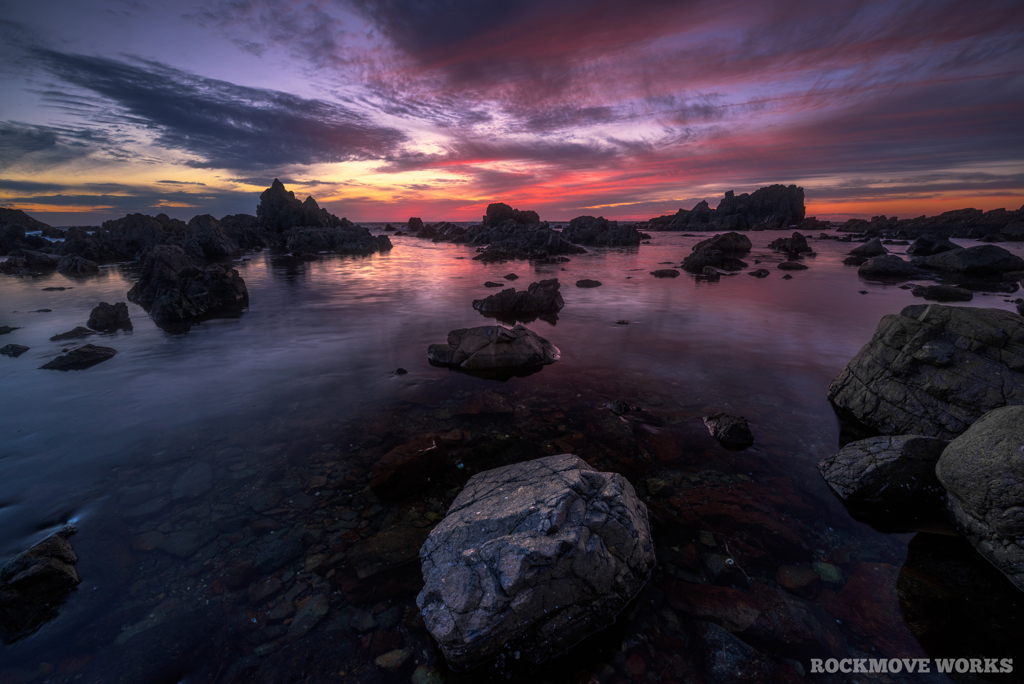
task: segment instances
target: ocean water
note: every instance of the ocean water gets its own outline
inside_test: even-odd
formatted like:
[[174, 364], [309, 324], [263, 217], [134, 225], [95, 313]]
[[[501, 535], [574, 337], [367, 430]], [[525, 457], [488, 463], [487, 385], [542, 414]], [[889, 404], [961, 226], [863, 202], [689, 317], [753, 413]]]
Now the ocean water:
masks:
[[[821, 479], [814, 466], [838, 449], [839, 425], [825, 397], [829, 383], [871, 336], [881, 316], [921, 301], [896, 285], [864, 282], [842, 260], [853, 244], [813, 239], [809, 268], [783, 281], [782, 256], [765, 248], [780, 232], [749, 233], [755, 248], [743, 259], [772, 273], [762, 280], [742, 273], [709, 283], [690, 276], [657, 280], [648, 272], [677, 265], [700, 238], [660, 232], [639, 248], [594, 248], [564, 264], [482, 264], [471, 247], [394, 236], [392, 252], [366, 257], [327, 256], [310, 263], [266, 251], [247, 254], [235, 263], [249, 290], [250, 306], [238, 317], [206, 321], [177, 336], [161, 331], [138, 305], [127, 303], [134, 329], [85, 340], [117, 349], [115, 358], [84, 371], [64, 372], [38, 369], [70, 344], [48, 340], [85, 322], [96, 303], [122, 301], [138, 274], [133, 264], [106, 266], [98, 276], [71, 279], [60, 274], [0, 278], [0, 324], [20, 327], [0, 340], [31, 347], [18, 358], [0, 357], [0, 562], [72, 521], [82, 583], [38, 632], [0, 649], [0, 681], [270, 681], [305, 668], [353, 681], [408, 681], [417, 669], [468, 682], [485, 675], [501, 680], [589, 681], [588, 677], [680, 682], [700, 667], [691, 623], [671, 597], [682, 581], [745, 591], [751, 584], [773, 584], [777, 566], [827, 563], [843, 576], [811, 601], [836, 627], [848, 652], [890, 655], [885, 643], [901, 644], [903, 657], [937, 657], [962, 634], [1018, 634], [1019, 624], [1001, 614], [942, 621], [927, 615], [961, 615], [968, 586], [917, 611], [906, 592], [857, 590], [869, 568], [895, 587], [916, 547], [919, 559], [950, 553], [951, 563], [971, 563], [937, 535], [887, 534], [852, 519]], [[504, 662], [464, 676], [449, 672], [415, 616], [416, 561], [395, 568], [398, 579], [380, 590], [351, 579], [343, 558], [328, 578], [309, 558], [346, 553], [363, 538], [443, 510], [468, 475], [491, 466], [566, 451], [627, 476], [651, 508], [660, 566], [651, 581], [652, 618], [622, 616], [624, 622], [540, 672]], [[558, 278], [566, 305], [556, 318], [526, 324], [561, 349], [561, 360], [526, 378], [487, 380], [428, 365], [425, 350], [453, 329], [497, 323], [473, 310], [471, 301], [499, 291], [482, 285], [514, 271], [517, 289], [541, 279]], [[370, 464], [390, 447], [455, 429], [465, 435], [448, 453], [459, 464], [417, 498], [381, 503], [366, 492]], [[700, 417], [720, 411], [746, 416], [757, 440], [746, 452], [727, 452], [709, 437]], [[271, 535], [303, 537], [303, 556], [269, 572], [239, 573]], [[291, 617], [270, 617], [274, 607], [322, 594], [331, 609], [303, 639], [288, 639]], [[408, 661], [394, 672], [374, 663], [380, 643], [409, 651]], [[354, 611], [401, 616], [392, 625], [363, 631], [351, 627]], [[616, 416], [603, 405], [618, 398], [643, 409], [649, 422]], [[692, 494], [699, 488], [729, 493], [718, 508], [699, 509]], [[968, 305], [1014, 310], [1013, 295], [978, 295]], [[179, 497], [182, 479], [199, 465], [200, 494]], [[466, 409], [481, 392], [506, 408], [500, 413]], [[733, 560], [746, 578], [714, 572], [711, 556]], [[769, 518], [793, 532], [800, 542], [774, 544]], [[278, 592], [254, 599], [253, 586], [271, 579], [282, 582]], [[604, 283], [594, 290], [574, 287], [584, 277]], [[186, 536], [183, 551], [166, 540]], [[788, 659], [807, 667], [806, 653]]]

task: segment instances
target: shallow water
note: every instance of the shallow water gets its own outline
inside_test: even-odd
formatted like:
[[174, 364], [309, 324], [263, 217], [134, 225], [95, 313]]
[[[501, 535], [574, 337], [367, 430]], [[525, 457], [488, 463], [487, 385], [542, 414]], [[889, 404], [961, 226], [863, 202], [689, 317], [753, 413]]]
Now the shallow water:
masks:
[[[134, 330], [86, 340], [118, 349], [114, 359], [80, 372], [38, 370], [69, 344], [47, 339], [84, 323], [96, 303], [123, 301], [137, 274], [129, 263], [104, 269], [99, 276], [72, 279], [59, 274], [0, 278], [0, 325], [22, 327], [0, 339], [32, 348], [18, 358], [0, 357], [0, 381], [5, 399], [0, 428], [0, 560], [15, 555], [70, 520], [83, 583], [40, 631], [0, 650], [0, 681], [249, 681], [269, 681], [302, 668], [289, 656], [326, 634], [346, 646], [332, 653], [314, 647], [313, 666], [360, 681], [408, 681], [416, 664], [446, 672], [415, 616], [408, 586], [385, 599], [342, 582], [344, 561], [330, 577], [295, 562], [269, 574], [284, 580], [277, 605], [322, 592], [332, 600], [329, 613], [305, 638], [289, 645], [264, 600], [250, 601], [248, 590], [262, 575], [226, 585], [224, 577], [270, 534], [304, 534], [305, 558], [327, 554], [374, 531], [443, 511], [468, 475], [494, 465], [571, 450], [598, 467], [620, 470], [632, 480], [652, 510], [661, 564], [651, 585], [658, 611], [643, 630], [690, 643], [665, 602], [673, 581], [709, 581], [707, 563], [688, 570], [671, 555], [705, 552], [734, 558], [749, 581], [771, 583], [775, 565], [830, 561], [849, 583], [864, 562], [896, 574], [907, 559], [911, 534], [883, 534], [851, 519], [817, 474], [815, 464], [838, 448], [838, 425], [825, 396], [829, 382], [871, 336], [881, 316], [922, 301], [896, 286], [865, 282], [841, 262], [852, 244], [812, 239], [816, 255], [787, 282], [774, 266], [783, 258], [764, 246], [779, 233], [749, 233], [755, 247], [744, 261], [773, 271], [765, 280], [741, 274], [706, 283], [687, 275], [656, 280], [648, 272], [678, 264], [700, 238], [661, 233], [639, 248], [593, 249], [563, 265], [473, 262], [474, 248], [396, 237], [390, 254], [303, 262], [262, 251], [235, 263], [249, 290], [250, 306], [239, 318], [206, 321], [179, 336], [165, 333], [136, 304], [128, 303]], [[425, 350], [455, 328], [494, 324], [472, 309], [471, 301], [497, 292], [482, 283], [517, 272], [514, 287], [557, 276], [566, 305], [556, 320], [527, 323], [562, 350], [562, 360], [531, 376], [499, 383], [429, 366]], [[593, 653], [565, 655], [552, 670], [553, 681], [628, 678], [634, 681], [686, 679], [687, 667], [667, 658], [674, 648], [636, 635], [636, 616], [593, 641]], [[451, 453], [460, 465], [418, 499], [392, 504], [365, 494], [369, 463], [392, 447], [428, 434], [455, 429], [470, 433]], [[840, 628], [847, 647], [869, 655], [887, 643], [902, 644], [891, 657], [941, 657], [884, 591], [856, 599], [878, 602], [877, 609], [843, 612]], [[696, 488], [721, 486], [761, 501], [751, 507], [802, 535], [802, 548], [784, 550], [760, 540], [762, 520], [743, 532], [742, 515], [688, 521], [677, 500]], [[396, 674], [372, 664], [378, 647], [347, 625], [354, 609], [386, 614], [395, 605], [403, 620], [385, 631], [389, 644], [413, 654]], [[749, 418], [757, 443], [744, 453], [726, 452], [708, 436], [700, 417], [720, 410]], [[139, 537], [210, 529], [190, 555], [145, 548]], [[199, 462], [212, 466], [212, 488], [195, 498], [172, 498], [174, 482]], [[512, 414], [467, 413], [467, 401], [483, 390], [506, 399]], [[620, 419], [602, 406], [617, 398], [647, 409], [655, 425]], [[977, 295], [969, 305], [1014, 310], [1013, 295]], [[844, 599], [840, 582], [816, 600], [833, 616]], [[487, 676], [537, 681], [537, 674], [502, 665]], [[701, 546], [694, 533], [703, 528], [716, 534], [718, 547]], [[649, 482], [667, 479], [678, 496], [655, 494]], [[250, 502], [269, 491], [274, 502], [261, 510]], [[601, 280], [599, 289], [575, 288], [582, 277]], [[203, 633], [203, 649], [185, 636]]]

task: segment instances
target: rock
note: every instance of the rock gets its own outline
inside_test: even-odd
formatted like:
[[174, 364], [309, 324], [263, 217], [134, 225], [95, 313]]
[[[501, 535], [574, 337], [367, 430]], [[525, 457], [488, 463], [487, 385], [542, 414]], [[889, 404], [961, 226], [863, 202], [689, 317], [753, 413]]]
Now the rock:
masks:
[[59, 257], [52, 254], [37, 251], [22, 249], [22, 258], [26, 261], [29, 268], [41, 270], [56, 269], [59, 263]]
[[809, 268], [806, 264], [800, 262], [794, 261], [786, 261], [778, 264], [777, 269], [788, 271], [805, 270]]
[[503, 203], [493, 203], [488, 205], [486, 212], [482, 219], [482, 225], [486, 227], [493, 227], [508, 221], [523, 225], [529, 225], [541, 223], [539, 216], [536, 211], [514, 209], [508, 205]]
[[808, 244], [805, 236], [798, 232], [794, 232], [790, 238], [779, 238], [769, 243], [768, 248], [794, 255], [814, 251]]
[[0, 335], [12, 333], [15, 330], [20, 329], [20, 327], [13, 327], [4, 325], [6, 326], [0, 326]]
[[920, 266], [926, 269], [958, 274], [968, 277], [996, 277], [1005, 272], [1024, 270], [1024, 259], [998, 246], [990, 244], [942, 252], [921, 260]]
[[744, 253], [750, 251], [752, 244], [748, 237], [740, 233], [734, 232], [723, 233], [699, 242], [693, 246], [692, 251], [695, 252], [705, 248], [709, 248], [718, 250], [724, 253]]
[[1024, 590], [1024, 475], [1024, 406], [1015, 405], [995, 409], [986, 413], [948, 445], [938, 461], [935, 474], [948, 493], [947, 502], [950, 513], [957, 526], [981, 555], [1003, 573], [1019, 588]]
[[297, 227], [321, 227], [334, 228], [354, 225], [345, 219], [341, 219], [320, 208], [312, 197], [308, 197], [304, 202], [300, 202], [291, 191], [287, 191], [284, 185], [276, 177], [271, 186], [260, 195], [260, 203], [257, 208], [257, 220], [261, 229], [276, 233], [283, 233]]
[[717, 684], [755, 684], [770, 681], [775, 668], [774, 663], [763, 654], [714, 623], [698, 621], [696, 625], [697, 646], [708, 680]]
[[850, 255], [866, 257], [871, 257], [880, 256], [888, 253], [888, 249], [882, 245], [881, 240], [876, 237], [861, 245], [849, 251]]
[[176, 479], [172, 487], [172, 501], [186, 498], [197, 498], [212, 489], [213, 477], [213, 470], [208, 463], [200, 462], [188, 469]]
[[85, 369], [112, 358], [117, 352], [112, 348], [86, 344], [52, 360], [41, 367], [41, 369], [51, 369], [64, 371]]
[[835, 455], [824, 459], [818, 465], [818, 470], [839, 498], [856, 512], [862, 513], [866, 517], [899, 527], [904, 520], [930, 519], [944, 507], [944, 492], [935, 474], [935, 466], [948, 442], [937, 438], [912, 435], [874, 437], [849, 443]]
[[761, 268], [748, 272], [748, 276], [749, 275], [759, 278], [763, 278], [767, 277], [772, 273], [767, 269]]
[[425, 587], [416, 599], [428, 629], [440, 645], [452, 667], [462, 669], [485, 662], [513, 644], [528, 662], [538, 663], [561, 652], [610, 622], [646, 582], [655, 560], [645, 505], [637, 499], [631, 485], [619, 474], [599, 473], [573, 454], [562, 454], [486, 471], [471, 478], [420, 551]]
[[701, 201], [691, 211], [680, 209], [677, 214], [651, 219], [648, 223], [649, 230], [759, 230], [787, 228], [801, 223], [805, 219], [804, 190], [794, 185], [786, 186], [777, 184], [762, 188], [750, 194], [746, 193], [736, 196], [733, 191], [727, 191], [715, 210], [711, 209], [706, 201]]
[[858, 269], [858, 275], [866, 279], [885, 280], [905, 280], [920, 275], [919, 270], [912, 264], [895, 255], [889, 254], [868, 259]]
[[785, 274], [782, 279], [785, 280], [790, 280], [794, 277], [790, 274]]
[[57, 265], [57, 271], [67, 275], [75, 275], [79, 276], [96, 274], [100, 271], [97, 263], [79, 256], [70, 254], [61, 257]]
[[556, 313], [564, 307], [564, 301], [559, 292], [560, 285], [557, 278], [531, 283], [527, 290], [518, 292], [513, 288], [506, 289], [496, 294], [480, 300], [473, 300], [473, 308], [485, 314], [527, 314]]
[[297, 613], [285, 636], [289, 642], [293, 642], [305, 636], [329, 612], [329, 600], [324, 594], [317, 594], [308, 600]]
[[872, 339], [847, 365], [830, 386], [828, 396], [834, 405], [863, 425], [881, 434], [892, 435], [910, 434], [952, 439], [966, 430], [973, 422], [992, 409], [1006, 405], [1024, 403], [1024, 320], [1015, 314], [1003, 310], [933, 305], [908, 305], [900, 314], [883, 317]]
[[541, 366], [553, 363], [560, 357], [560, 352], [554, 345], [522, 325], [517, 325], [511, 329], [500, 326], [482, 326], [474, 328], [453, 330], [449, 333], [447, 344], [431, 344], [428, 349], [428, 359], [432, 365], [455, 367], [467, 371], [523, 371], [538, 370]]
[[658, 278], [674, 278], [680, 276], [680, 271], [673, 269], [660, 269], [650, 272], [650, 274]]
[[754, 444], [754, 438], [750, 430], [746, 418], [733, 416], [720, 412], [712, 415], [704, 416], [703, 421], [712, 436], [724, 447], [731, 450], [743, 450]]
[[922, 297], [926, 300], [939, 302], [962, 301], [971, 301], [974, 295], [972, 291], [968, 289], [947, 285], [935, 285], [931, 286], [915, 286], [911, 292], [914, 297]]
[[75, 533], [72, 527], [66, 527], [17, 556], [0, 569], [0, 635], [6, 643], [11, 643], [33, 632], [45, 622], [53, 618], [57, 612], [57, 608], [67, 593], [81, 582], [75, 567], [78, 559], [67, 538]]
[[29, 347], [16, 344], [9, 344], [0, 348], [0, 355], [4, 355], [12, 357], [17, 357], [30, 349]]
[[271, 538], [261, 546], [254, 559], [254, 568], [265, 574], [271, 573], [303, 555], [304, 549], [301, 539], [297, 537], [290, 537], [286, 538]]
[[201, 269], [180, 247], [160, 245], [153, 248], [146, 257], [138, 280], [128, 293], [128, 299], [143, 306], [158, 325], [175, 329], [194, 320], [220, 315], [236, 313], [248, 305], [248, 294], [244, 281], [236, 270], [222, 264], [212, 264]]
[[907, 254], [913, 256], [930, 256], [953, 250], [962, 249], [961, 247], [943, 237], [935, 235], [923, 234], [915, 240], [907, 249]]
[[503, 287], [503, 284], [501, 283], [490, 281], [486, 281], [484, 284], [485, 287], [491, 287], [489, 288], [498, 287]]
[[478, 391], [473, 394], [457, 412], [462, 415], [499, 414], [513, 414], [515, 410], [513, 405], [498, 393], [487, 391]]
[[599, 287], [603, 284], [600, 281], [588, 279], [584, 279], [576, 281], [576, 287], [581, 288], [594, 288]]
[[407, 223], [407, 230], [412, 233], [417, 233], [424, 228], [424, 224], [421, 218], [415, 217], [411, 217]]
[[517, 280], [520, 277], [513, 273], [509, 273], [502, 277], [505, 279], [511, 281]]
[[844, 265], [855, 266], [859, 266], [867, 262], [869, 258], [864, 256], [849, 256], [844, 259], [843, 262]]
[[429, 483], [431, 477], [435, 475], [447, 465], [447, 452], [441, 440], [434, 435], [423, 439], [394, 448], [379, 459], [373, 466], [371, 472], [371, 487], [375, 494], [383, 498], [394, 498], [401, 497], [423, 488]]
[[78, 339], [86, 337], [90, 335], [96, 334], [93, 330], [80, 326], [78, 326], [70, 331], [52, 336], [49, 341], [61, 341], [69, 339]]
[[567, 227], [562, 230], [562, 236], [571, 243], [592, 246], [635, 246], [641, 244], [642, 236], [635, 224], [620, 224], [616, 221], [609, 221], [601, 217], [582, 216], [572, 219]]
[[92, 310], [87, 323], [88, 328], [101, 332], [111, 333], [120, 330], [130, 331], [133, 329], [126, 303], [120, 302], [113, 305], [102, 302]]
[[350, 549], [348, 559], [361, 581], [384, 572], [414, 562], [418, 556], [418, 551], [428, 536], [428, 530], [410, 525], [396, 525], [360, 541]]
[[783, 565], [778, 568], [775, 575], [775, 579], [779, 586], [791, 593], [811, 601], [819, 593], [822, 587], [821, 578], [813, 569], [799, 566]]
[[681, 268], [687, 272], [703, 274], [706, 268], [710, 267], [730, 271], [740, 270], [746, 268], [748, 264], [726, 252], [710, 247], [705, 247], [693, 252], [682, 261]]

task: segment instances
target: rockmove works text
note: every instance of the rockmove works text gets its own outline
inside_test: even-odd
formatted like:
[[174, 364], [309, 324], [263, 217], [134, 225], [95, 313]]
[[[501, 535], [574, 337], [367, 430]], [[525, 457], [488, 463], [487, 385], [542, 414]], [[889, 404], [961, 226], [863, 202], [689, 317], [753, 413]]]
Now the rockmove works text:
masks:
[[996, 659], [963, 658], [955, 659], [811, 659], [810, 673], [898, 673], [902, 672], [913, 673], [929, 673], [933, 672], [944, 673], [994, 673], [1005, 674], [1013, 672], [1013, 659], [1008, 658]]

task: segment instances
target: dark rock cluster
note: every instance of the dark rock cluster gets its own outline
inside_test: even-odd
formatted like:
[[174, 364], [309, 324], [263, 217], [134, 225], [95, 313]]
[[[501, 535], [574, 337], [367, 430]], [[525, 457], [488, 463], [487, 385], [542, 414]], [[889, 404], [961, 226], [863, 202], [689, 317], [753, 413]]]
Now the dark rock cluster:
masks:
[[[997, 209], [986, 212], [971, 208], [949, 211], [933, 217], [922, 216], [908, 219], [900, 219], [896, 217], [876, 216], [869, 220], [851, 218], [840, 227], [840, 231], [865, 234], [869, 237], [883, 237], [913, 240], [926, 237], [930, 240], [939, 241], [949, 237], [977, 239], [991, 242], [1024, 240], [1024, 206], [1016, 210]], [[907, 251], [919, 256], [925, 252]]]
[[647, 225], [650, 230], [724, 231], [771, 230], [798, 227], [813, 229], [819, 224], [814, 219], [814, 226], [801, 224], [805, 220], [804, 189], [794, 185], [786, 186], [777, 184], [762, 188], [751, 194], [746, 193], [736, 196], [733, 191], [727, 192], [716, 208], [712, 210], [706, 201], [702, 201], [689, 211], [681, 209], [676, 214], [651, 219]]
[[610, 221], [602, 217], [580, 216], [571, 220], [568, 226], [562, 230], [562, 236], [571, 243], [589, 246], [638, 246], [642, 241], [651, 237], [639, 231], [637, 224], [620, 224], [616, 221]]
[[545, 314], [555, 314], [564, 307], [564, 301], [559, 291], [560, 285], [557, 278], [531, 283], [526, 290], [518, 291], [514, 288], [505, 289], [498, 293], [472, 302], [473, 308], [486, 315], [492, 315], [503, 320], [523, 320]]

